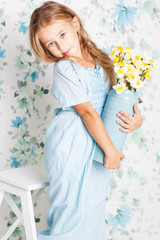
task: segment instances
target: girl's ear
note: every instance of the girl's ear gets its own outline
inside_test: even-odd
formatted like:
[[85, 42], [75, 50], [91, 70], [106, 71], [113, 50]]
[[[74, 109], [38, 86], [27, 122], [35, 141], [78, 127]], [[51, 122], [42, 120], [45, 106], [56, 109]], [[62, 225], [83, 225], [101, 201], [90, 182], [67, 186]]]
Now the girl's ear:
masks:
[[80, 25], [79, 20], [77, 16], [74, 16], [72, 19], [71, 23], [74, 29], [76, 29], [78, 32], [80, 29]]

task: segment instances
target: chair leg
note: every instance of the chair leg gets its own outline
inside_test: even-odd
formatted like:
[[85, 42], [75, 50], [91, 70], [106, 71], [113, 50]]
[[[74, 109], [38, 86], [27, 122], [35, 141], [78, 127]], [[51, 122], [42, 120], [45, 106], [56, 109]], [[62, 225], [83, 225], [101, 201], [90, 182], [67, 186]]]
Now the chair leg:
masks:
[[37, 240], [37, 236], [35, 223], [34, 216], [33, 205], [31, 193], [30, 191], [24, 191], [24, 192], [21, 196], [22, 209], [24, 224], [26, 236], [26, 240]]

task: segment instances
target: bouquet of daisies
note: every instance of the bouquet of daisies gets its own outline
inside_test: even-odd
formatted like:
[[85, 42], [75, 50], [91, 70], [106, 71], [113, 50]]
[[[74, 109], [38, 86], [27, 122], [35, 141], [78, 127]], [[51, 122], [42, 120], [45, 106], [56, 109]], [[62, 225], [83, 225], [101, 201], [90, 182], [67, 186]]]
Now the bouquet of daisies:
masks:
[[115, 89], [117, 93], [118, 94], [122, 92], [126, 89], [130, 90], [134, 90], [136, 92], [142, 87], [145, 79], [149, 79], [150, 77], [151, 69], [155, 68], [154, 67], [154, 61], [151, 59], [147, 59], [142, 55], [138, 55], [134, 56], [132, 51], [131, 48], [127, 47], [123, 48], [122, 46], [117, 46], [117, 47], [113, 49], [110, 55], [111, 58], [114, 62], [115, 67], [114, 68], [116, 75], [116, 83], [113, 87], [113, 89]]

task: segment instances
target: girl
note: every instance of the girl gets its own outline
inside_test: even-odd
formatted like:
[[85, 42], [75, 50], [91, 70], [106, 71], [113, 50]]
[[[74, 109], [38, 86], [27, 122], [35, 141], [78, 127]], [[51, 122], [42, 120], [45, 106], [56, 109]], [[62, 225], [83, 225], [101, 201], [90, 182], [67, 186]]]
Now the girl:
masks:
[[[90, 39], [82, 24], [81, 20], [74, 11], [63, 5], [52, 1], [48, 1], [34, 11], [31, 17], [30, 24], [30, 38], [31, 46], [37, 57], [43, 61], [52, 63], [55, 62], [53, 73], [53, 82], [51, 93], [59, 102], [63, 108], [55, 110], [56, 117], [52, 121], [48, 128], [45, 141], [44, 158], [50, 184], [49, 194], [50, 206], [47, 216], [48, 229], [38, 234], [38, 240], [103, 240], [105, 227], [105, 199], [111, 173], [111, 169], [120, 168], [120, 160], [124, 158], [123, 153], [117, 151], [109, 137], [100, 118], [103, 108], [110, 86], [114, 84], [115, 78], [113, 64], [107, 54], [98, 48], [94, 42]], [[126, 127], [122, 131], [130, 132], [136, 129], [142, 125], [142, 118], [137, 108], [135, 107], [135, 115], [131, 116], [125, 113], [119, 117], [126, 123], [119, 122], [121, 126]], [[105, 153], [104, 165], [93, 160], [96, 141]]]

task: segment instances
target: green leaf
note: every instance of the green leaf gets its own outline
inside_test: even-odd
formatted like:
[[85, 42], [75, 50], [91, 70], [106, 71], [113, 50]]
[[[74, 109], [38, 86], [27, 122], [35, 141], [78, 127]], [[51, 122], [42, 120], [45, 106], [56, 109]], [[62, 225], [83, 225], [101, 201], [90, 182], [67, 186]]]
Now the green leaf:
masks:
[[7, 222], [7, 227], [11, 226], [13, 224], [10, 222], [11, 221]]
[[155, 59], [160, 59], [160, 50], [158, 49], [154, 49], [152, 52], [152, 58]]
[[27, 85], [27, 83], [19, 80], [17, 82], [18, 89], [19, 88], [23, 87]]
[[51, 108], [51, 106], [49, 105], [47, 105], [45, 111], [46, 113], [50, 112]]
[[2, 8], [0, 8], [0, 16], [1, 18], [4, 14], [4, 9]]
[[46, 74], [43, 70], [41, 73], [43, 77], [46, 75]]
[[48, 68], [48, 65], [43, 65], [43, 68], [46, 69]]
[[47, 89], [46, 88], [43, 92], [45, 93], [43, 94], [48, 94], [49, 90]]
[[144, 10], [149, 14], [151, 14], [152, 11], [155, 6], [155, 0], [147, 0], [144, 4]]
[[13, 237], [15, 237], [19, 236], [21, 231], [20, 231], [17, 227], [12, 234]]
[[130, 167], [128, 170], [128, 176], [131, 180], [132, 179], [138, 178], [138, 173], [133, 170], [134, 169]]
[[16, 201], [20, 199], [20, 197], [13, 194], [10, 194], [10, 195], [14, 201]]
[[35, 218], [35, 222], [38, 223], [40, 222], [40, 218]]
[[5, 81], [0, 80], [0, 84], [1, 86], [4, 82]]
[[40, 145], [43, 149], [44, 147], [44, 143], [42, 142], [41, 141]]
[[30, 50], [28, 50], [27, 53], [29, 56], [32, 56], [32, 54]]
[[36, 144], [37, 142], [37, 141], [36, 137], [32, 137], [30, 140], [30, 143], [32, 143]]
[[2, 26], [6, 26], [6, 23], [4, 19], [1, 23]]
[[19, 93], [17, 91], [14, 93], [14, 97], [20, 96], [19, 95]]
[[10, 215], [11, 219], [15, 218], [16, 216], [14, 212], [12, 211], [10, 211]]
[[140, 177], [139, 181], [140, 185], [144, 185], [148, 184], [148, 180], [147, 179], [145, 176], [141, 176], [143, 177]]
[[12, 135], [14, 133], [10, 131], [6, 133], [10, 134], [8, 135]]
[[139, 207], [140, 201], [141, 200], [137, 199], [133, 198], [133, 205], [137, 207]]
[[20, 45], [20, 48], [19, 48], [22, 53], [24, 50], [24, 49], [23, 45]]

